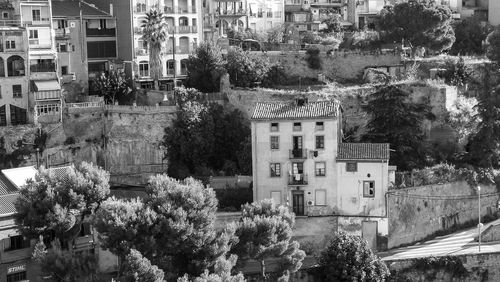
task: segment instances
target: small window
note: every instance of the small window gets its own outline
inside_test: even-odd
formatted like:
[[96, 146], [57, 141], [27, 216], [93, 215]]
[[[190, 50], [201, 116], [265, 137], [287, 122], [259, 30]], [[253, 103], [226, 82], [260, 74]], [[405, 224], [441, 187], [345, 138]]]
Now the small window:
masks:
[[279, 150], [279, 136], [271, 136], [270, 139], [271, 144], [270, 146], [271, 150]]
[[61, 75], [67, 75], [68, 73], [68, 66], [61, 66]]
[[365, 197], [369, 197], [373, 198], [375, 196], [375, 192], [374, 181], [363, 181], [363, 196]]
[[275, 132], [279, 131], [279, 123], [271, 123], [271, 132]]
[[326, 206], [326, 190], [315, 190], [315, 205], [318, 206]]
[[326, 166], [325, 162], [319, 162], [315, 163], [315, 175], [318, 176], [325, 176], [326, 174]]
[[22, 272], [21, 272], [10, 274], [7, 275], [7, 282], [28, 281], [27, 280], [27, 272], [26, 271]]
[[270, 176], [273, 177], [280, 177], [281, 175], [281, 167], [280, 163], [271, 163], [270, 168]]
[[346, 164], [346, 171], [349, 172], [357, 172], [357, 163], [355, 162], [349, 162], [347, 163]]
[[9, 13], [7, 12], [3, 12], [2, 15], [3, 20], [4, 19], [8, 19], [9, 17]]
[[60, 44], [59, 45], [59, 52], [66, 52], [68, 51], [67, 44], [63, 43], [62, 43]]
[[293, 131], [301, 131], [301, 123], [299, 122], [295, 123], [293, 123]]
[[29, 246], [29, 241], [26, 240], [20, 235], [16, 236], [14, 236], [10, 237], [10, 246], [9, 250], [16, 250], [23, 249]]
[[38, 30], [30, 30], [29, 33], [29, 38], [32, 39], [38, 39]]
[[13, 40], [7, 40], [6, 43], [6, 49], [15, 49], [16, 47], [15, 41]]
[[12, 85], [13, 97], [14, 98], [22, 98], [22, 86], [20, 85]]
[[324, 149], [324, 136], [316, 136], [316, 149]]
[[324, 129], [324, 122], [316, 122], [316, 128], [314, 128], [318, 131], [323, 131]]
[[272, 200], [273, 200], [275, 204], [281, 204], [281, 191], [271, 191], [271, 195], [270, 195]]

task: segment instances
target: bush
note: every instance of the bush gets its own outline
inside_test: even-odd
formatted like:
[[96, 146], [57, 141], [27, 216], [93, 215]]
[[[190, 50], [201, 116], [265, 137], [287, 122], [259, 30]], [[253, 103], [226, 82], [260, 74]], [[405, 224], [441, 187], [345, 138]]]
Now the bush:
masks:
[[320, 52], [319, 48], [315, 47], [309, 47], [306, 52], [307, 57], [306, 58], [309, 67], [313, 69], [321, 69], [321, 59], [319, 56]]
[[218, 203], [218, 211], [237, 211], [241, 210], [241, 206], [244, 204], [253, 202], [253, 189], [246, 189], [228, 188], [226, 189], [214, 189]]

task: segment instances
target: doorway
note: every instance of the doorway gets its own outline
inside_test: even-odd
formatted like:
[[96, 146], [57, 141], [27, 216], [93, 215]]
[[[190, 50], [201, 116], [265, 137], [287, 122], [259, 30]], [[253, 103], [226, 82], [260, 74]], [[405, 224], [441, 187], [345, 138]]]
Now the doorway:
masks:
[[292, 192], [292, 202], [293, 212], [294, 212], [296, 216], [303, 216], [304, 214], [304, 192], [300, 191], [301, 192]]

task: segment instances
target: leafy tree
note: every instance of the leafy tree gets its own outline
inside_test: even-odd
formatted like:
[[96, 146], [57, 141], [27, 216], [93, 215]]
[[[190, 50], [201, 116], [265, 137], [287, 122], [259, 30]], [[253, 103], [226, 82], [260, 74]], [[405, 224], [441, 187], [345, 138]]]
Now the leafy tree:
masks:
[[195, 53], [190, 55], [187, 62], [187, 78], [184, 84], [188, 87], [195, 88], [200, 91], [206, 93], [218, 92], [220, 87], [220, 77], [226, 72], [224, 67], [226, 63], [222, 55], [221, 49], [216, 45], [208, 41], [200, 44], [196, 49]]
[[146, 258], [142, 256], [140, 252], [132, 248], [126, 258], [126, 263], [128, 267], [127, 272], [128, 278], [133, 281], [140, 282], [164, 282], [164, 272], [156, 266], [151, 264], [151, 262]]
[[232, 255], [227, 259], [223, 257], [219, 258], [215, 264], [213, 273], [211, 273], [206, 269], [200, 276], [190, 280], [188, 274], [178, 279], [177, 282], [242, 282], [246, 281], [242, 273], [238, 273], [236, 276], [231, 275], [231, 270], [236, 264], [237, 256]]
[[51, 248], [47, 250], [42, 236], [35, 247], [33, 254], [34, 260], [40, 265], [42, 272], [52, 277], [56, 281], [65, 282], [76, 281], [79, 279], [96, 279], [98, 274], [97, 271], [98, 267], [95, 255], [87, 253], [83, 253], [79, 255], [75, 255], [72, 250], [63, 250], [58, 240], [53, 241]]
[[444, 78], [446, 83], [451, 85], [458, 86], [463, 86], [467, 84], [470, 80], [472, 71], [470, 69], [465, 63], [462, 57], [459, 57], [458, 62], [452, 61], [453, 62], [448, 62], [446, 68], [446, 72], [442, 75]]
[[455, 36], [451, 24], [453, 19], [449, 8], [429, 1], [423, 1], [411, 0], [407, 2], [401, 2], [393, 6], [386, 6], [380, 13], [380, 27], [386, 34], [387, 40], [397, 42], [408, 42], [415, 47], [425, 47], [431, 50], [438, 52], [449, 49], [453, 44], [455, 40]]
[[370, 116], [366, 128], [366, 132], [361, 138], [363, 142], [384, 143], [389, 143], [392, 149], [391, 153], [390, 162], [402, 170], [410, 170], [414, 168], [420, 168], [426, 165], [426, 158], [429, 153], [425, 144], [425, 135], [423, 131], [422, 124], [425, 119], [432, 119], [434, 118], [429, 105], [422, 103], [416, 103], [411, 101], [408, 92], [404, 91], [398, 86], [390, 85], [379, 88], [378, 91], [371, 95], [370, 99], [364, 109]]
[[228, 50], [226, 68], [230, 76], [230, 82], [234, 85], [244, 87], [250, 87], [262, 82], [268, 73], [271, 67], [271, 63], [267, 57], [259, 56], [243, 50], [237, 46]]
[[103, 97], [106, 104], [113, 104], [116, 102], [128, 102], [132, 96], [128, 94], [132, 93], [128, 86], [130, 82], [126, 78], [125, 73], [122, 72], [120, 73], [116, 71], [106, 71], [108, 72], [103, 72], [98, 76], [92, 79], [90, 83], [90, 88], [91, 92]]
[[235, 234], [240, 240], [232, 246], [231, 252], [237, 254], [242, 259], [253, 259], [261, 262], [261, 275], [266, 278], [265, 260], [271, 258], [281, 258], [281, 267], [280, 272], [286, 275], [290, 272], [296, 272], [301, 266], [305, 255], [304, 251], [299, 249], [299, 243], [291, 240], [295, 217], [285, 206], [277, 206], [270, 199], [242, 206], [242, 218], [236, 225], [236, 230]]
[[458, 140], [459, 144], [466, 144], [470, 137], [476, 133], [479, 123], [480, 119], [478, 116], [477, 106], [478, 102], [476, 98], [470, 98], [459, 95], [449, 112], [449, 115], [447, 119], [448, 124], [455, 130], [458, 136]]
[[309, 47], [306, 51], [306, 55], [307, 55], [306, 59], [309, 67], [312, 69], [321, 69], [321, 58], [319, 57], [320, 51], [317, 47]]
[[460, 55], [475, 54], [479, 55], [484, 53], [483, 43], [487, 37], [489, 33], [491, 33], [493, 29], [491, 25], [483, 22], [477, 17], [472, 17], [459, 21], [458, 21], [453, 25], [455, 34], [456, 40], [449, 52], [454, 55]]
[[151, 75], [154, 81], [155, 89], [158, 90], [158, 81], [162, 76], [161, 56], [161, 52], [166, 41], [168, 37], [168, 27], [167, 23], [166, 18], [162, 13], [156, 10], [152, 10], [146, 13], [146, 18], [142, 24], [143, 34], [142, 39], [148, 44], [149, 50], [149, 64], [151, 72]]
[[68, 167], [64, 173], [55, 173], [42, 168], [33, 180], [28, 180], [26, 185], [20, 189], [20, 195], [15, 204], [17, 212], [14, 217], [21, 234], [30, 239], [35, 239], [42, 235], [47, 238], [54, 236], [59, 239], [63, 246], [78, 235], [85, 217], [92, 214], [109, 195], [109, 173], [89, 163], [83, 162], [79, 165]]
[[267, 40], [269, 43], [276, 44], [283, 43], [284, 38], [285, 34], [285, 27], [284, 25], [280, 25], [272, 28], [267, 31]]
[[339, 32], [342, 30], [341, 19], [341, 15], [337, 13], [328, 13], [330, 14], [325, 14], [323, 17], [322, 23], [327, 25], [327, 28], [322, 30], [324, 32], [328, 33], [335, 32]]
[[490, 60], [498, 62], [500, 62], [500, 26], [497, 26], [493, 32], [488, 35], [487, 40], [486, 40], [488, 45], [487, 50], [487, 56]]
[[134, 249], [138, 251], [153, 264], [163, 270], [168, 281], [173, 281], [186, 273], [195, 276], [200, 275], [203, 270], [213, 267], [216, 261], [227, 252], [229, 243], [234, 239], [230, 229], [220, 233], [216, 232], [214, 225], [217, 202], [213, 190], [205, 187], [199, 182], [191, 178], [180, 181], [175, 180], [164, 175], [159, 175], [151, 178], [147, 188], [147, 196], [142, 200], [123, 201], [112, 198], [102, 203], [101, 207], [94, 217], [94, 225], [98, 232], [101, 239], [102, 246], [121, 257], [125, 257]]
[[319, 268], [319, 272], [324, 280], [322, 281], [384, 281], [390, 274], [389, 270], [383, 261], [376, 256], [368, 246], [366, 241], [362, 238], [358, 236], [350, 235], [342, 231], [335, 234], [329, 243], [325, 250], [323, 250], [318, 259]]

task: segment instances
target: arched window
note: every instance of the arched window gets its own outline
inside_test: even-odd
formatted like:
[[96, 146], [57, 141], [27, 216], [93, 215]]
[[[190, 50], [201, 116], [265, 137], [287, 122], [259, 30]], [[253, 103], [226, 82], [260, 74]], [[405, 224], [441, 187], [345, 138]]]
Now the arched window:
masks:
[[7, 60], [7, 64], [8, 76], [24, 76], [25, 74], [25, 70], [24, 59], [19, 56], [15, 55], [10, 57]]
[[147, 61], [140, 61], [139, 64], [139, 76], [142, 77], [148, 77], [150, 76], [149, 71], [149, 62]]
[[173, 76], [175, 72], [175, 61], [173, 60], [168, 60], [166, 64], [167, 70], [167, 76]]

